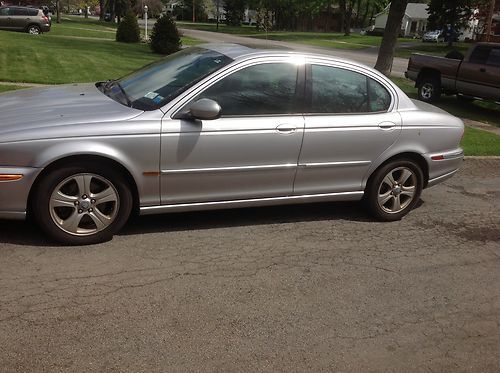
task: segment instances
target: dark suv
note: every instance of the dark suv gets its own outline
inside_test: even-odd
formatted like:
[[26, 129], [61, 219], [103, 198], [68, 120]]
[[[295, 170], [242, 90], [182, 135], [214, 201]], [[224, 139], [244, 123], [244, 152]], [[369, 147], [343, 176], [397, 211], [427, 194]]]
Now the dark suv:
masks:
[[31, 7], [11, 6], [2, 6], [0, 9], [0, 29], [4, 30], [19, 31], [23, 31], [32, 34], [38, 34], [50, 31], [50, 21], [48, 16], [44, 14], [43, 10]]

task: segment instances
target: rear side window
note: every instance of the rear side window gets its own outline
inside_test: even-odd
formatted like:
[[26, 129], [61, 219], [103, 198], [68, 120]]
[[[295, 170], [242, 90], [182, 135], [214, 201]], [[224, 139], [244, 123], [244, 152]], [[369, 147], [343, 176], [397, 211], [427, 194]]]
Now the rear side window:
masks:
[[28, 14], [28, 9], [26, 8], [10, 8], [9, 15], [18, 16], [27, 16]]
[[470, 57], [469, 61], [472, 63], [482, 64], [486, 64], [486, 60], [487, 61], [490, 54], [491, 48], [486, 46], [477, 46], [473, 51]]
[[490, 65], [498, 67], [500, 67], [500, 49], [498, 48], [493, 48], [490, 53], [488, 57], [487, 64]]
[[309, 101], [309, 113], [326, 114], [384, 112], [389, 109], [391, 102], [391, 95], [381, 84], [370, 78], [360, 73], [336, 67], [317, 65], [312, 65], [310, 71], [308, 79]]
[[37, 16], [39, 11], [38, 9], [28, 9], [28, 12], [29, 16]]

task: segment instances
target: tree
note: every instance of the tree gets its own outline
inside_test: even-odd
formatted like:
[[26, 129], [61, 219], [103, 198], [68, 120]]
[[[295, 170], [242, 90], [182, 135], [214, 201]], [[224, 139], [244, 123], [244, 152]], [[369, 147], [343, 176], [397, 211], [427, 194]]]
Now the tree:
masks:
[[154, 26], [152, 31], [151, 38], [151, 43], [150, 45], [153, 52], [161, 54], [169, 54], [173, 53], [177, 51], [181, 48], [181, 43], [180, 36], [179, 32], [175, 23], [169, 15], [163, 14], [157, 21]]
[[428, 28], [433, 29], [440, 30], [444, 29], [446, 25], [449, 25], [456, 30], [466, 27], [469, 21], [472, 17], [479, 1], [475, 0], [430, 0], [428, 11], [429, 13], [428, 24]]
[[118, 26], [116, 34], [116, 41], [121, 42], [132, 43], [140, 41], [140, 32], [136, 16], [131, 10], [125, 16]]
[[225, 0], [225, 4], [224, 4], [223, 8], [226, 13], [226, 24], [233, 26], [240, 26], [243, 19], [245, 9], [246, 1], [244, 0]]
[[386, 25], [375, 68], [387, 76], [389, 76], [392, 68], [395, 48], [398, 36], [401, 29], [402, 20], [406, 10], [408, 0], [392, 0]]

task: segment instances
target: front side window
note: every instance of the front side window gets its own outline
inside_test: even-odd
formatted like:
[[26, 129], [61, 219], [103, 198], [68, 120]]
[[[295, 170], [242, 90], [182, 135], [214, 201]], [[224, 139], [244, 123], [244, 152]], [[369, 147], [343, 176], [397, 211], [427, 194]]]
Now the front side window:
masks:
[[297, 104], [295, 106], [296, 88], [298, 69], [296, 65], [289, 63], [267, 63], [248, 67], [231, 74], [208, 88], [196, 97], [193, 101], [203, 98], [208, 98], [217, 101], [222, 109], [222, 116], [280, 115], [291, 114], [297, 112]]
[[472, 53], [469, 60], [471, 63], [484, 64], [485, 64], [488, 59], [491, 50], [492, 49], [486, 46], [477, 46]]
[[9, 8], [0, 8], [0, 16], [5, 16], [9, 15]]
[[320, 114], [343, 114], [377, 112], [383, 112], [389, 109], [391, 102], [391, 95], [381, 84], [363, 74], [345, 69], [328, 66], [316, 65], [312, 65], [310, 71], [310, 75], [308, 79], [308, 83], [310, 94], [309, 112]]
[[500, 48], [493, 48], [490, 53], [486, 64], [498, 67], [500, 67]]

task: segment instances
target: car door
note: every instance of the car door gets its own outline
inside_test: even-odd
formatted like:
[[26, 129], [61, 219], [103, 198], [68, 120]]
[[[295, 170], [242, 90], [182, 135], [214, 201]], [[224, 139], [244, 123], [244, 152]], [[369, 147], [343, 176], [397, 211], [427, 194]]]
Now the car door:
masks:
[[19, 7], [13, 7], [9, 9], [9, 14], [11, 18], [10, 23], [11, 21], [11, 29], [17, 30], [19, 31], [23, 31], [27, 25], [29, 21], [29, 17], [28, 10], [27, 8]]
[[299, 104], [304, 90], [298, 82], [303, 67], [287, 58], [282, 59], [259, 60], [233, 68], [215, 81], [205, 85], [189, 95], [188, 102], [179, 112], [200, 99], [207, 98], [217, 101], [222, 109], [221, 118], [214, 120], [196, 120], [176, 119], [176, 113], [164, 119], [162, 125], [161, 167], [162, 171], [162, 204], [190, 203], [276, 197], [291, 195], [303, 135], [304, 121]]
[[395, 105], [395, 92], [375, 75], [368, 76], [362, 71], [352, 71], [349, 65], [331, 65], [313, 60], [307, 67], [307, 106], [305, 116], [305, 132], [294, 189], [295, 195], [347, 192], [360, 191], [363, 180], [371, 164], [396, 141], [401, 131], [401, 118], [398, 112], [392, 110]]
[[500, 47], [494, 47], [490, 45], [478, 45], [472, 52], [468, 61], [465, 61], [461, 64], [457, 81], [457, 91], [466, 95], [475, 96], [496, 101], [500, 100]]

